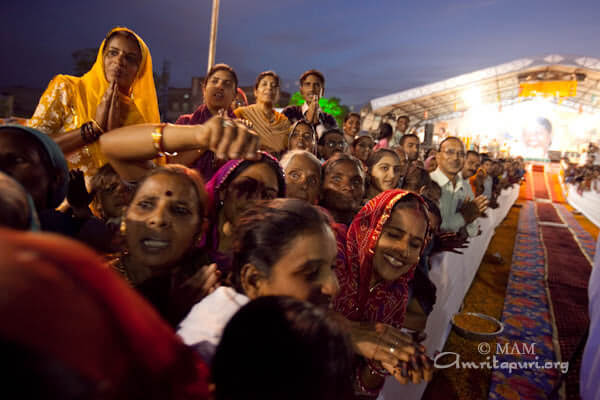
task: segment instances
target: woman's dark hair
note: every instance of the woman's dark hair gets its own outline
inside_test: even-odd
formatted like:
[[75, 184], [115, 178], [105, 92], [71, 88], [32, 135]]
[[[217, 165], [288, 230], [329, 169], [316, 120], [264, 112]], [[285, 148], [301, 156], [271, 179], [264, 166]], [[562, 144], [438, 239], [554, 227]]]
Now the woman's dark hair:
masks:
[[283, 296], [263, 296], [245, 305], [234, 315], [225, 328], [212, 365], [212, 377], [216, 387], [216, 400], [306, 400], [353, 399], [352, 372], [352, 348], [348, 337], [329, 311], [306, 302]]
[[332, 128], [334, 129], [329, 129], [324, 132], [323, 133], [319, 139], [318, 141], [318, 145], [323, 146], [325, 145], [325, 141], [326, 137], [333, 134], [337, 134], [343, 137], [343, 133], [338, 129], [336, 128]]
[[398, 154], [394, 151], [390, 149], [384, 148], [380, 148], [372, 153], [368, 159], [366, 163], [366, 165], [368, 169], [368, 173], [370, 174], [373, 166], [379, 162], [384, 156], [389, 155], [400, 161], [400, 158]]
[[[424, 169], [417, 166], [410, 165], [408, 169], [404, 179], [402, 189], [417, 190], [422, 187], [427, 185], [431, 180], [429, 173]], [[411, 188], [407, 188], [408, 180], [408, 176], [415, 176], [416, 180], [416, 187]]]
[[380, 133], [379, 140], [392, 137], [393, 133], [393, 129], [391, 125], [387, 123], [383, 123], [380, 127]]
[[361, 162], [355, 157], [347, 153], [342, 153], [338, 152], [329, 158], [322, 166], [322, 176], [321, 182], [324, 182], [325, 178], [331, 171], [333, 167], [337, 164], [341, 162], [349, 162], [354, 163], [356, 167], [364, 181], [366, 178]]
[[279, 86], [280, 88], [280, 78], [274, 71], [270, 70], [269, 71], [265, 71], [260, 73], [257, 77], [255, 82], [254, 89], [257, 89], [262, 79], [268, 76], [269, 76], [273, 77], [276, 82], [278, 88]]
[[369, 187], [371, 183], [371, 174], [373, 166], [377, 164], [384, 156], [388, 155], [392, 156], [400, 162], [401, 161], [399, 155], [394, 151], [390, 149], [384, 148], [380, 148], [372, 153], [366, 162], [367, 169], [366, 182], [366, 187]]
[[169, 164], [153, 169], [140, 180], [136, 185], [135, 191], [133, 193], [131, 199], [133, 199], [146, 180], [153, 176], [160, 174], [164, 174], [172, 176], [182, 177], [186, 179], [189, 183], [194, 188], [198, 198], [199, 215], [203, 218], [206, 214], [208, 197], [207, 193], [204, 187], [204, 183], [201, 176], [197, 171], [178, 164]]
[[236, 230], [233, 248], [233, 261], [232, 265], [234, 273], [233, 280], [238, 291], [243, 292], [240, 280], [241, 269], [247, 264], [252, 264], [262, 273], [268, 277], [274, 264], [281, 258], [295, 238], [302, 234], [309, 232], [317, 232], [330, 225], [329, 217], [317, 208], [303, 200], [282, 198], [268, 201], [260, 201], [242, 214]]
[[213, 75], [217, 72], [222, 70], [223, 71], [229, 72], [232, 76], [234, 80], [236, 90], [237, 90], [238, 84], [238, 78], [233, 68], [226, 64], [220, 63], [222, 64], [216, 64], [212, 67], [211, 68], [204, 79], [203, 83], [203, 87], [207, 85], [208, 81], [211, 77]]
[[424, 159], [426, 160], [430, 157], [431, 153], [432, 152], [437, 150], [435, 148], [431, 148], [429, 149], [425, 152], [425, 154]]
[[428, 212], [431, 214], [436, 216], [440, 222], [440, 225], [442, 221], [442, 217], [441, 212], [437, 204], [432, 200], [426, 197], [423, 197], [424, 200], [426, 204]]
[[438, 193], [437, 198], [441, 197], [442, 190], [440, 185], [438, 183], [431, 179], [425, 184], [425, 189], [422, 194], [421, 194], [423, 198], [429, 200], [433, 193], [431, 192], [435, 192]]
[[427, 226], [427, 232], [429, 229], [429, 223], [428, 210], [425, 202], [418, 199], [423, 199], [422, 196], [415, 193], [409, 193], [409, 194], [400, 199], [394, 206], [393, 210], [406, 209], [412, 209], [420, 211], [424, 218]]
[[139, 62], [141, 62], [142, 58], [142, 51], [141, 46], [136, 36], [133, 34], [127, 31], [121, 30], [116, 30], [118, 31], [114, 31], [107, 36], [105, 40], [105, 47], [102, 51], [106, 51], [106, 47], [114, 37], [119, 36], [132, 40], [137, 46], [140, 53], [140, 57]]

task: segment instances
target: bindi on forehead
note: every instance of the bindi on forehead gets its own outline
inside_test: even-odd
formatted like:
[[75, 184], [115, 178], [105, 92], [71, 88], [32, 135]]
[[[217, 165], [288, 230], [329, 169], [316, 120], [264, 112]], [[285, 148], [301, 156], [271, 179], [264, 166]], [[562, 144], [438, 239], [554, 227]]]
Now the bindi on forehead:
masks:
[[168, 189], [165, 193], [165, 194], [167, 197], [171, 197], [173, 196], [173, 192], [169, 190]]

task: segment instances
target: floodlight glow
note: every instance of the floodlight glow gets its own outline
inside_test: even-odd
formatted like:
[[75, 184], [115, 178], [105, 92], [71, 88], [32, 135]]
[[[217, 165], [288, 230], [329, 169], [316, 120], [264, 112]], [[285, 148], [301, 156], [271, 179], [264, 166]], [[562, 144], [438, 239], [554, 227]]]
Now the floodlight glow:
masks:
[[462, 98], [467, 106], [472, 107], [477, 106], [482, 104], [481, 91], [479, 88], [475, 87], [469, 89], [462, 93]]

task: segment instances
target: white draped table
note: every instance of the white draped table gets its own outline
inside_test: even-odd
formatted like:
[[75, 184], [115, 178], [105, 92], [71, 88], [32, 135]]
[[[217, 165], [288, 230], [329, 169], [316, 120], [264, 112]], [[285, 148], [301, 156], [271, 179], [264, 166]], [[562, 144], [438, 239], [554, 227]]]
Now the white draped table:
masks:
[[600, 227], [600, 193], [592, 191], [586, 191], [581, 195], [577, 193], [576, 186], [567, 183], [567, 200], [570, 205], [580, 212], [597, 226]]
[[[482, 234], [471, 239], [468, 247], [462, 255], [446, 252], [438, 254], [432, 258], [432, 266], [429, 277], [436, 286], [436, 303], [431, 314], [429, 315], [426, 328], [427, 338], [424, 343], [430, 356], [437, 350], [442, 351], [451, 328], [450, 322], [453, 315], [458, 312], [465, 296], [475, 276], [490, 242], [495, 232], [495, 228], [502, 222], [519, 196], [519, 187], [515, 185], [511, 188], [504, 190], [498, 198], [499, 208], [487, 210], [488, 218], [480, 218], [480, 223]], [[393, 377], [388, 377], [383, 390], [378, 400], [416, 400], [421, 398], [426, 388], [426, 383], [401, 385]]]

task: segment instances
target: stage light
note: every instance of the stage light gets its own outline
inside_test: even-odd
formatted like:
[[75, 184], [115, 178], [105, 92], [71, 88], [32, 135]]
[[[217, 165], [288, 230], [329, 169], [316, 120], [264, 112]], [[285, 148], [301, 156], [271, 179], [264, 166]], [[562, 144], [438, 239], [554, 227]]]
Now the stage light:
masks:
[[478, 87], [472, 87], [463, 92], [461, 96], [467, 106], [471, 108], [472, 107], [478, 106], [482, 104], [481, 91]]

